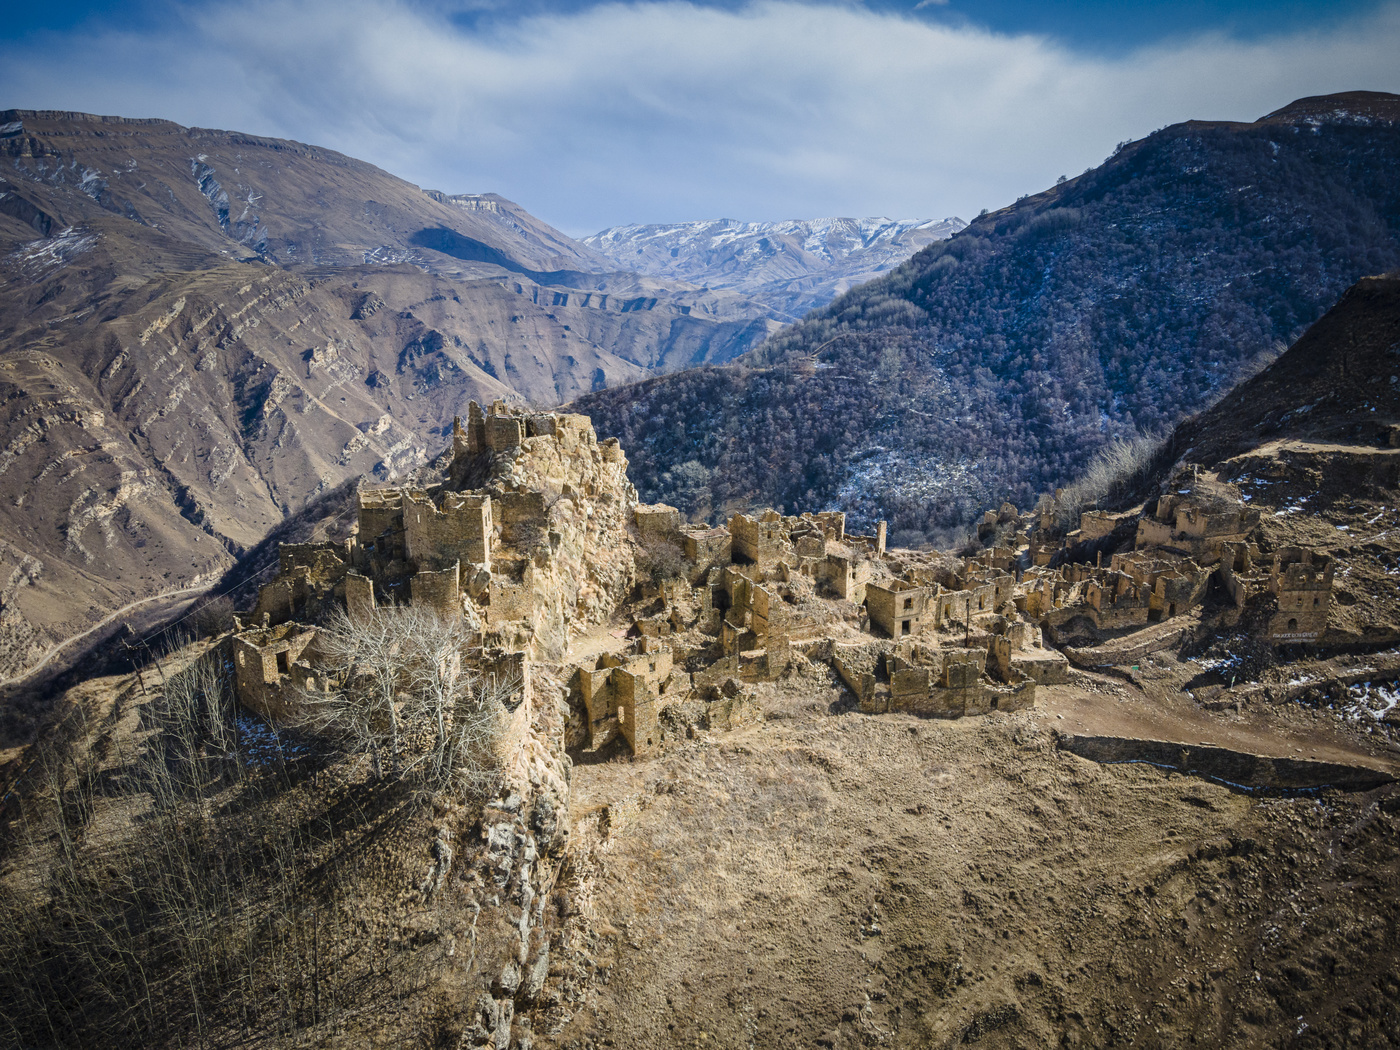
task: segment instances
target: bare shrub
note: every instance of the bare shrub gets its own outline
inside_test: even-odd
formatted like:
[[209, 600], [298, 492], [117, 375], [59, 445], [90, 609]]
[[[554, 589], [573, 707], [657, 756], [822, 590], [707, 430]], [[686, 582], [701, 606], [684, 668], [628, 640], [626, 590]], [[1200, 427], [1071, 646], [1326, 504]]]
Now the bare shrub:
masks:
[[1084, 509], [1103, 500], [1114, 500], [1131, 491], [1141, 483], [1167, 439], [1164, 435], [1148, 434], [1113, 441], [1096, 455], [1079, 478], [1061, 490], [1059, 500], [1059, 523], [1062, 528], [1077, 527], [1080, 514]]
[[[287, 784], [285, 767], [254, 769], [237, 759], [239, 743], [226, 667], [212, 652], [165, 679], [161, 694], [144, 707], [142, 728], [123, 745], [108, 725], [87, 725], [72, 748], [47, 755], [42, 789], [26, 800], [9, 869], [0, 886], [0, 1040], [15, 1046], [209, 1045], [213, 1031], [233, 1027], [278, 1039], [333, 1005], [307, 977], [322, 970], [329, 914], [318, 911], [303, 859], [316, 850], [311, 827], [274, 801]], [[335, 886], [323, 880], [318, 887], [320, 906], [334, 898]]]
[[672, 541], [657, 539], [643, 546], [636, 559], [639, 573], [648, 578], [658, 589], [664, 582], [686, 576], [686, 559], [682, 548]]

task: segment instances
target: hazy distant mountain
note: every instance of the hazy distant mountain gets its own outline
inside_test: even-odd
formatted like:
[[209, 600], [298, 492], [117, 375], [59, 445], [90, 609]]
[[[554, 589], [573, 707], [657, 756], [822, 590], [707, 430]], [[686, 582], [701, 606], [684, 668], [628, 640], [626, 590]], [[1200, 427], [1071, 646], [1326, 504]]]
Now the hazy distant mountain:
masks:
[[630, 225], [611, 228], [584, 239], [584, 243], [622, 267], [659, 277], [737, 291], [770, 306], [777, 316], [793, 320], [853, 287], [885, 273], [931, 243], [951, 236], [967, 225], [961, 219], [925, 220], [894, 220], [879, 218], [833, 218], [745, 223], [727, 219], [663, 225]]
[[817, 509], [828, 503], [851, 511], [855, 525], [884, 517], [905, 543], [967, 524], [978, 509], [1008, 498], [1019, 504], [1079, 475], [1092, 455], [1115, 438], [1166, 429], [1220, 397], [1241, 375], [1298, 337], [1360, 277], [1400, 267], [1400, 95], [1356, 92], [1301, 100], [1254, 123], [1191, 121], [1122, 146], [1104, 165], [975, 221], [952, 238], [933, 244], [889, 274], [851, 291], [741, 359], [743, 367], [703, 368], [581, 398], [600, 433], [621, 438], [642, 498], [671, 502], [700, 515], [755, 503]]
[[320, 491], [361, 473], [397, 471], [421, 461], [469, 399], [520, 398], [553, 405], [592, 389], [673, 368], [731, 358], [777, 328], [762, 308], [729, 291], [707, 291], [626, 272], [499, 196], [428, 193], [369, 164], [305, 144], [146, 120], [10, 110], [0, 117], [0, 680], [119, 606], [216, 578], [244, 548]]

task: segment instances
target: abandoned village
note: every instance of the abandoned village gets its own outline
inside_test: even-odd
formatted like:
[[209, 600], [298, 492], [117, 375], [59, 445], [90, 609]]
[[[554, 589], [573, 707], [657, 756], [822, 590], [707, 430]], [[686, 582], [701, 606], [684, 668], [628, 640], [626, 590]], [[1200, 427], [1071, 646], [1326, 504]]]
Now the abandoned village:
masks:
[[[669, 734], [728, 728], [761, 716], [750, 684], [779, 677], [800, 662], [829, 664], [868, 714], [894, 711], [951, 719], [1034, 706], [1037, 685], [1065, 682], [1071, 662], [1092, 668], [1095, 644], [1173, 621], [1202, 602], [1214, 578], [1233, 604], [1222, 618], [1276, 645], [1316, 642], [1327, 632], [1333, 574], [1328, 556], [1295, 546], [1262, 558], [1251, 538], [1260, 519], [1234, 487], [1195, 467], [1179, 468], [1159, 500], [1138, 516], [1088, 511], [1067, 531], [1055, 497], [1025, 516], [1008, 503], [984, 516], [977, 533], [988, 545], [970, 557], [887, 548], [883, 522], [872, 536], [847, 533], [843, 512], [734, 514], [724, 526], [690, 525], [671, 506], [638, 504], [617, 440], [598, 441], [587, 416], [520, 411], [499, 401], [456, 421], [447, 480], [431, 488], [365, 488], [358, 493], [358, 530], [346, 541], [281, 545], [278, 577], [261, 588], [251, 622], [239, 621], [231, 642], [238, 698], [274, 724], [294, 719], [307, 698], [336, 687], [319, 664], [316, 622], [337, 605], [354, 621], [392, 604], [424, 607], [469, 629], [466, 665], [526, 685], [535, 666], [546, 666], [566, 705], [565, 747], [594, 751], [621, 741], [637, 756], [658, 752]], [[1103, 558], [1103, 540], [1133, 529], [1132, 549]], [[512, 716], [523, 724], [533, 713], [521, 702]]]

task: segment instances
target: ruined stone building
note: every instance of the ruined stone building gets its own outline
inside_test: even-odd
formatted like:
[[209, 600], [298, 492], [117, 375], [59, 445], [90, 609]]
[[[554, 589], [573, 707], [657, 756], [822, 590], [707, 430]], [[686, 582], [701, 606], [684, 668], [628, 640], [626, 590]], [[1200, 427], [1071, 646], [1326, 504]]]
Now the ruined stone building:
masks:
[[616, 441], [598, 441], [586, 416], [518, 411], [498, 402], [485, 411], [474, 403], [454, 427], [452, 458], [443, 483], [425, 488], [381, 487], [358, 492], [357, 532], [348, 541], [281, 546], [278, 577], [261, 589], [252, 627], [232, 639], [239, 696], [268, 719], [285, 718], [305, 693], [319, 689], [314, 622], [338, 605], [359, 621], [387, 605], [410, 605], [470, 627], [469, 665], [514, 668], [518, 679], [528, 679], [531, 661], [549, 664], [570, 710], [570, 746], [596, 750], [620, 740], [637, 755], [652, 753], [688, 724], [730, 728], [758, 715], [751, 684], [780, 677], [796, 664], [827, 663], [866, 711], [954, 717], [1029, 707], [1038, 688], [1066, 681], [1070, 663], [1055, 646], [1064, 637], [1109, 637], [1175, 618], [1200, 605], [1216, 579], [1238, 608], [1267, 612], [1266, 635], [1280, 644], [1316, 640], [1326, 629], [1333, 569], [1327, 556], [1291, 547], [1262, 562], [1249, 539], [1259, 520], [1227, 485], [1187, 468], [1137, 524], [1133, 549], [1075, 562], [1073, 553], [1133, 522], [1088, 511], [1073, 534], [1056, 531], [1064, 512], [1051, 500], [1031, 520], [1027, 540], [1013, 546], [1025, 523], [1008, 503], [983, 521], [999, 543], [969, 558], [887, 549], [883, 524], [871, 536], [848, 533], [842, 512], [733, 514], [724, 525], [691, 524], [671, 506], [638, 504]]
[[[1040, 632], [1017, 608], [1011, 552], [950, 566], [907, 555], [891, 562], [882, 523], [873, 536], [848, 533], [842, 512], [735, 514], [722, 526], [689, 525], [673, 507], [638, 505], [616, 441], [598, 441], [586, 417], [517, 411], [499, 402], [486, 411], [474, 404], [454, 428], [452, 458], [443, 483], [427, 488], [379, 487], [357, 493], [357, 530], [349, 541], [282, 546], [278, 577], [261, 589], [252, 627], [234, 638], [240, 698], [270, 719], [286, 718], [303, 694], [318, 687], [314, 623], [332, 607], [343, 606], [353, 622], [393, 604], [427, 608], [439, 617], [462, 617], [472, 630], [468, 660], [480, 665], [516, 653], [525, 677], [531, 660], [555, 666], [575, 715], [572, 744], [595, 749], [620, 739], [638, 755], [661, 747], [666, 709], [703, 704], [707, 726], [734, 726], [758, 714], [746, 684], [783, 675], [795, 661], [827, 661], [856, 688], [865, 708], [951, 717], [1031, 704], [1035, 686], [1063, 676], [1064, 657], [1042, 646]], [[624, 617], [585, 657], [572, 655], [579, 637]], [[852, 667], [851, 644], [874, 652], [869, 689]]]
[[1332, 581], [1329, 557], [1299, 548], [1287, 548], [1262, 560], [1257, 546], [1251, 539], [1259, 524], [1259, 512], [1247, 506], [1235, 487], [1190, 464], [1178, 468], [1166, 485], [1167, 492], [1137, 519], [1133, 550], [1112, 554], [1108, 565], [1070, 562], [1051, 566], [1084, 539], [1108, 536], [1124, 522], [1117, 516], [1088, 511], [1081, 518], [1081, 529], [1064, 537], [1055, 555], [1027, 573], [1020, 586], [1018, 602], [1027, 614], [1041, 618], [1054, 636], [1062, 638], [1086, 623], [1102, 635], [1126, 631], [1179, 616], [1202, 604], [1214, 580], [1236, 606], [1226, 621], [1239, 624], [1249, 608], [1259, 610], [1262, 636], [1277, 644], [1316, 642], [1326, 630]]
[[[1191, 557], [1201, 566], [1212, 566], [1219, 562], [1225, 546], [1245, 539], [1259, 523], [1259, 512], [1244, 506], [1237, 493], [1222, 485], [1197, 483], [1186, 489], [1171, 491], [1158, 499], [1154, 513], [1139, 520], [1135, 546], [1139, 549], [1156, 548], [1170, 549]], [[1185, 485], [1185, 470], [1178, 476]]]

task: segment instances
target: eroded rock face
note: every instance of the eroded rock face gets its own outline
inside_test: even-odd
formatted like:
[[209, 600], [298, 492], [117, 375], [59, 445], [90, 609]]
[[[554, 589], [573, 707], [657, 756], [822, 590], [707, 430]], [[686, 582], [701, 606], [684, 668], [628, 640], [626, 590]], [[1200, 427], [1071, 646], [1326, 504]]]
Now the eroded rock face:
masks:
[[423, 463], [468, 399], [516, 399], [545, 405], [664, 369], [731, 358], [768, 335], [766, 311], [735, 296], [661, 287], [652, 279], [617, 273], [610, 262], [493, 194], [464, 199], [425, 192], [370, 165], [307, 145], [150, 121], [5, 110], [0, 124], [0, 351], [0, 604], [10, 645], [0, 648], [0, 681], [21, 670], [55, 641], [72, 637], [131, 602], [213, 583], [248, 549], [322, 493], [363, 474], [383, 482]]
[[635, 553], [627, 530], [638, 497], [626, 474], [627, 461], [616, 441], [598, 443], [586, 416], [554, 416], [556, 431], [529, 436], [509, 457], [498, 484], [502, 492], [538, 492], [544, 494], [544, 541], [531, 548], [527, 570], [535, 597], [534, 648], [541, 655], [564, 656], [570, 632], [605, 621], [620, 605], [636, 580]]

